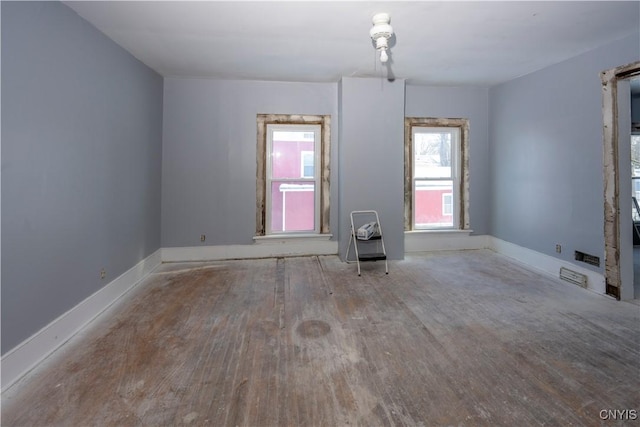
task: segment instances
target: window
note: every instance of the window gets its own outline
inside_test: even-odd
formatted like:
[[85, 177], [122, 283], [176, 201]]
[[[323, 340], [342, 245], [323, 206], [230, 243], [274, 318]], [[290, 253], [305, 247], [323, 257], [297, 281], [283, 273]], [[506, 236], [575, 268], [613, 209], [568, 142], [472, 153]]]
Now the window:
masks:
[[[320, 162], [320, 151], [314, 148], [320, 145], [320, 125], [267, 124], [266, 204], [268, 208], [266, 212], [266, 234], [294, 232], [319, 233], [319, 216], [316, 209], [319, 204], [319, 176], [313, 173], [314, 164]], [[298, 165], [303, 164], [302, 171]]]
[[[635, 135], [631, 135], [631, 160], [632, 182], [632, 197], [635, 197], [637, 202], [640, 203], [640, 135]], [[634, 222], [640, 222], [640, 213], [635, 210], [635, 205], [632, 205], [632, 217]]]
[[405, 126], [405, 230], [469, 229], [468, 214], [468, 121], [463, 119], [406, 118]]
[[329, 233], [328, 219], [329, 205], [329, 116], [258, 115], [258, 128], [257, 221], [256, 232], [258, 236], [272, 235], [325, 234]]

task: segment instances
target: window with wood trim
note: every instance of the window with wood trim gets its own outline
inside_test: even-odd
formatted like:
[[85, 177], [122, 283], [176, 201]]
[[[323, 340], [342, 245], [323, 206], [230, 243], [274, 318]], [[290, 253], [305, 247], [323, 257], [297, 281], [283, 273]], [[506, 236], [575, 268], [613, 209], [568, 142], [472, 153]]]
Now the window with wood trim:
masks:
[[257, 120], [258, 129], [257, 154], [257, 213], [256, 236], [272, 235], [329, 234], [329, 200], [330, 116], [272, 115], [258, 115]]
[[405, 230], [469, 229], [468, 202], [469, 198], [468, 171], [468, 119], [417, 118], [405, 118]]

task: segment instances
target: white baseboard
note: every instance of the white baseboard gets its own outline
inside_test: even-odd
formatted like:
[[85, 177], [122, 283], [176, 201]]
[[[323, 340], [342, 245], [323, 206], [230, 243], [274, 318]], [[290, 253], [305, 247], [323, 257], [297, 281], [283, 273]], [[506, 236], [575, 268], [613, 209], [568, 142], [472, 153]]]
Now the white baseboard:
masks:
[[604, 275], [576, 264], [563, 260], [514, 244], [489, 235], [480, 235], [476, 236], [470, 235], [470, 231], [461, 230], [457, 231], [426, 232], [405, 232], [405, 253], [450, 250], [490, 249], [544, 274], [559, 280], [560, 267], [564, 267], [583, 274], [587, 276], [587, 288], [599, 294], [605, 295], [605, 280]]
[[[251, 245], [239, 245], [162, 248], [140, 262], [123, 274], [11, 350], [0, 359], [2, 372], [1, 387], [3, 392], [75, 335], [86, 327], [100, 314], [134, 287], [162, 262], [208, 261], [212, 260], [314, 255], [338, 255], [338, 241], [311, 239], [276, 239]], [[551, 277], [558, 278], [560, 267], [565, 267], [586, 275], [588, 279], [588, 289], [601, 294], [605, 294], [605, 280], [602, 274], [530, 249], [519, 246], [488, 235], [472, 236], [467, 231], [454, 233], [449, 232], [435, 233], [405, 233], [405, 253], [444, 250], [490, 249]]]
[[414, 231], [405, 232], [405, 253], [450, 250], [458, 250], [481, 249], [488, 247], [488, 235], [479, 235], [475, 236], [469, 235], [473, 230], [449, 230], [445, 231], [413, 232]]
[[605, 279], [603, 274], [594, 271], [566, 261], [526, 248], [511, 243], [492, 236], [487, 236], [489, 244], [488, 248], [492, 250], [515, 260], [549, 276], [559, 279], [560, 268], [564, 267], [583, 274], [587, 276], [587, 288], [597, 293], [605, 295]]
[[75, 335], [86, 327], [101, 313], [134, 287], [156, 267], [161, 263], [161, 250], [159, 249], [114, 280], [56, 319], [29, 338], [5, 354], [0, 360], [2, 372], [1, 386], [3, 392]]
[[329, 240], [303, 239], [283, 239], [257, 243], [249, 245], [231, 245], [188, 247], [162, 248], [162, 262], [169, 262], [205, 261], [229, 259], [258, 258], [289, 256], [320, 255], [334, 255], [338, 253], [338, 242]]

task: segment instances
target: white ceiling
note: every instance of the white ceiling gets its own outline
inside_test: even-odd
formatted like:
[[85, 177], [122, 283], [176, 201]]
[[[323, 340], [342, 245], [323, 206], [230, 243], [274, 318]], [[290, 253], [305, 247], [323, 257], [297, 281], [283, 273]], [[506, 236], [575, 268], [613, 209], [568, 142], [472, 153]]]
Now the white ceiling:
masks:
[[[512, 1], [508, 2], [476, 1], [472, 2], [444, 1], [383, 2], [363, 1], [342, 2], [334, 1], [311, 2], [181, 1], [87, 1], [79, 2], [71, 1], [65, 3], [140, 60], [164, 76], [322, 82], [337, 81], [343, 76], [394, 76], [416, 84], [489, 86], [521, 76], [631, 34], [640, 27], [640, 1], [577, 1]], [[392, 41], [390, 69], [381, 67], [368, 34], [372, 16], [379, 12], [389, 12], [396, 35]]]

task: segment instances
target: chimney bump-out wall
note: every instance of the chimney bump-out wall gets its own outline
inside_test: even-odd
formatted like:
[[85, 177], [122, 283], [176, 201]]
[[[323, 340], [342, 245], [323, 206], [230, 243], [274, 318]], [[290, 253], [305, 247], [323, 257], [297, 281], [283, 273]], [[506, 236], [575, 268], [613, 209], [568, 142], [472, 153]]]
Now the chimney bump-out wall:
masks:
[[339, 211], [340, 242], [339, 247], [341, 258], [345, 255], [350, 233], [350, 212], [357, 210], [377, 210], [383, 229], [388, 259], [404, 259], [404, 127], [405, 81], [401, 79], [390, 81], [380, 78], [359, 78], [343, 77], [340, 83], [340, 166], [340, 188]]

